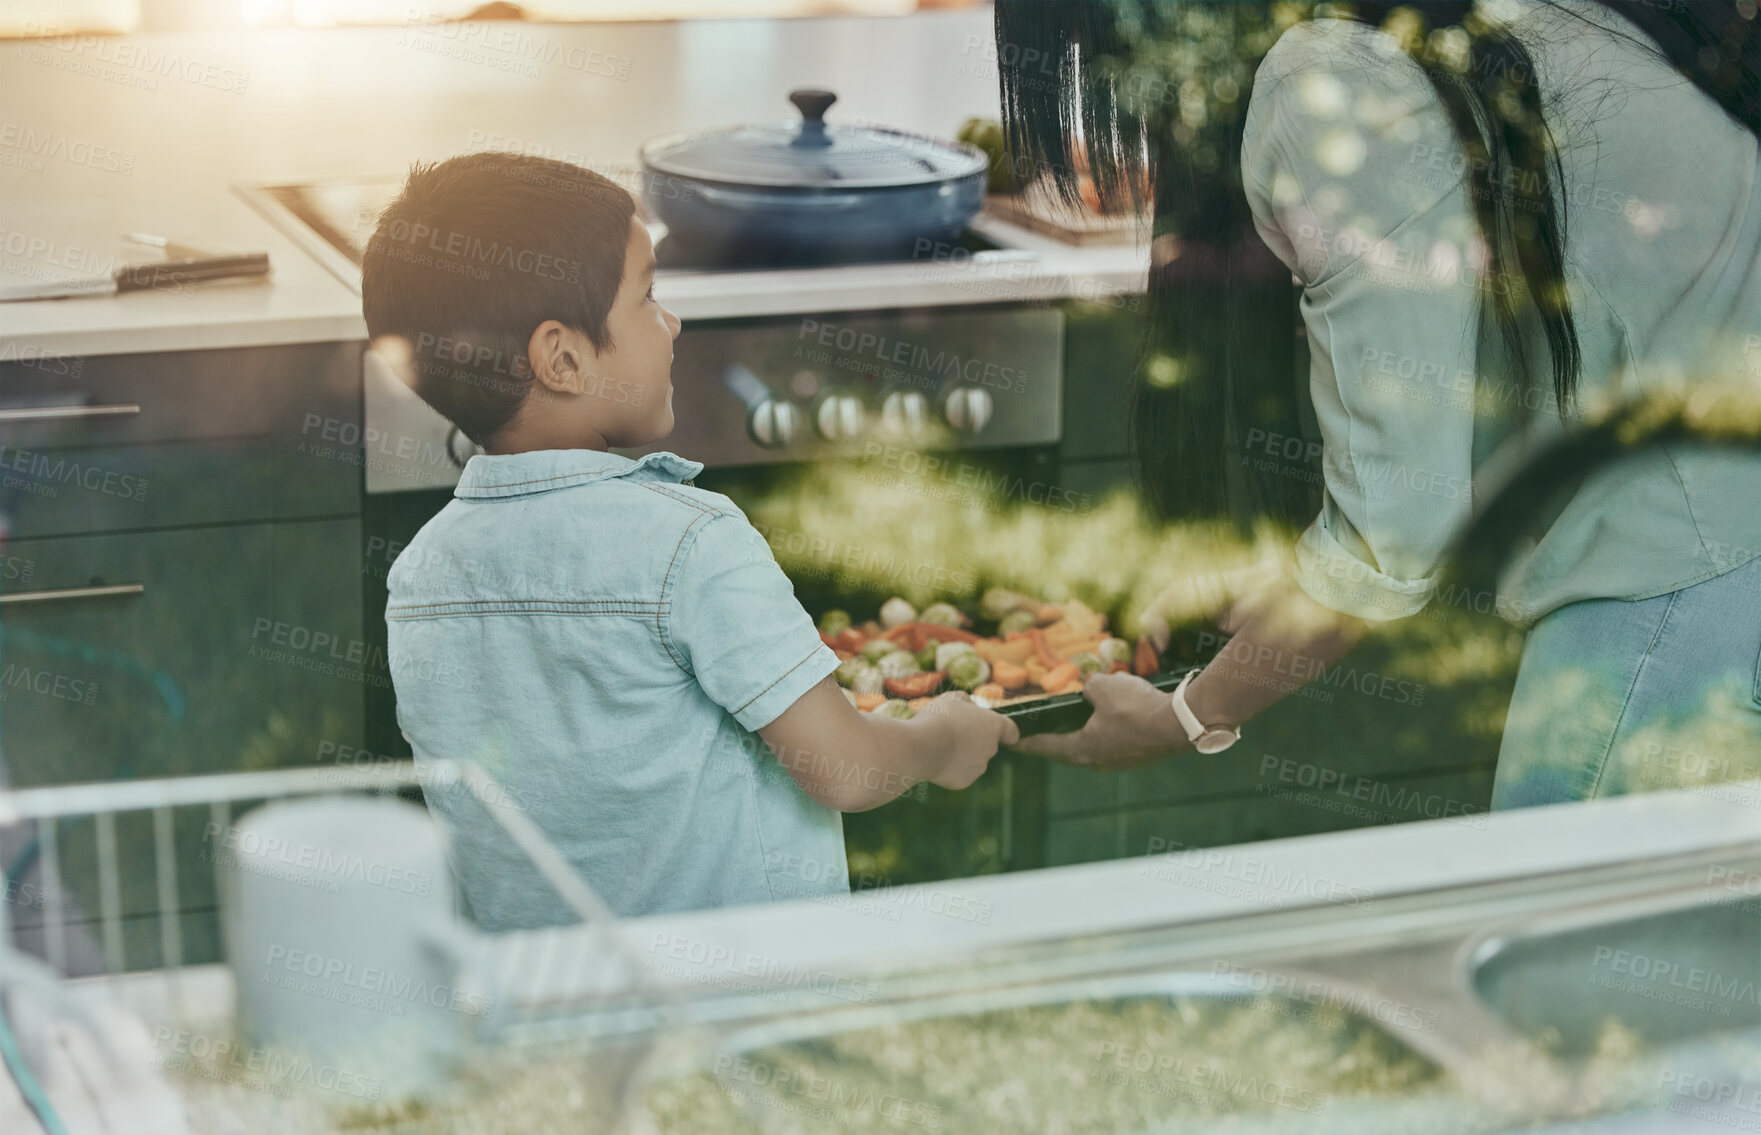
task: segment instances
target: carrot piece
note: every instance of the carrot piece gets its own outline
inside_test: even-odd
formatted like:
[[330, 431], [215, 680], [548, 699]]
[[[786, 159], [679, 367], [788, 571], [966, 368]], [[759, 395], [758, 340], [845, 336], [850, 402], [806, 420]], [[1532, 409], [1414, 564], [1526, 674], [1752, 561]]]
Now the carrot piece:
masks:
[[1035, 627], [1030, 633], [1034, 649], [1041, 663], [1049, 669], [1061, 664], [1062, 658], [1051, 649], [1043, 632]]
[[908, 699], [907, 705], [914, 711], [920, 710], [925, 706], [931, 703], [934, 699], [933, 697], [925, 696]]
[[1151, 677], [1159, 671], [1159, 662], [1153, 642], [1147, 636], [1139, 638], [1136, 645], [1133, 666], [1133, 672], [1141, 677]]
[[1005, 696], [1005, 691], [1003, 686], [994, 682], [989, 682], [976, 687], [972, 692], [973, 696], [983, 698], [994, 703]]
[[941, 624], [920, 622], [915, 624], [926, 638], [933, 637], [944, 643], [956, 641], [975, 643], [982, 637], [975, 633], [958, 627], [948, 627]]
[[1129, 672], [1129, 667], [1123, 661], [1114, 661], [1108, 668], [1107, 673], [1114, 673]]
[[992, 667], [992, 679], [1005, 688], [1017, 688], [1026, 684], [1029, 676], [1025, 666], [1003, 660], [997, 660]]
[[946, 671], [937, 670], [916, 673], [900, 677], [884, 679], [884, 688], [889, 695], [901, 698], [921, 697], [930, 695], [940, 686], [946, 677]]
[[1059, 694], [1080, 693], [1084, 687], [1080, 680], [1074, 680], [1058, 688], [1047, 691], [1053, 694]]
[[1047, 669], [1039, 681], [1040, 685], [1049, 691], [1058, 692], [1062, 688], [1075, 681], [1080, 687], [1080, 672], [1074, 664], [1066, 662]]
[[876, 708], [883, 704], [888, 700], [885, 694], [856, 694], [856, 708], [862, 712], [867, 712]]

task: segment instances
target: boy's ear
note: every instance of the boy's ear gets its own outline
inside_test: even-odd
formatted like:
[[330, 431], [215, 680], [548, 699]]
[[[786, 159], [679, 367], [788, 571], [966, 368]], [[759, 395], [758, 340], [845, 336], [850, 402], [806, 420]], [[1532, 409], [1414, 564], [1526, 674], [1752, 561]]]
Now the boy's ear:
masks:
[[535, 329], [528, 343], [528, 360], [535, 380], [555, 393], [579, 393], [584, 389], [585, 373], [585, 360], [576, 339], [580, 338], [558, 320], [546, 320]]

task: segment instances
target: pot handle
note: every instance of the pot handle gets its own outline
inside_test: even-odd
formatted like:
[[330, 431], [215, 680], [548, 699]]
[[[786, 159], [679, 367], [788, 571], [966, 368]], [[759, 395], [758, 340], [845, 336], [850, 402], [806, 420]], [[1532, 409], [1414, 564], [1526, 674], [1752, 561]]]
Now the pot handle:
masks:
[[835, 92], [819, 89], [796, 89], [787, 96], [803, 115], [802, 129], [792, 143], [793, 146], [807, 148], [822, 148], [832, 144], [826, 134], [824, 115], [837, 98]]

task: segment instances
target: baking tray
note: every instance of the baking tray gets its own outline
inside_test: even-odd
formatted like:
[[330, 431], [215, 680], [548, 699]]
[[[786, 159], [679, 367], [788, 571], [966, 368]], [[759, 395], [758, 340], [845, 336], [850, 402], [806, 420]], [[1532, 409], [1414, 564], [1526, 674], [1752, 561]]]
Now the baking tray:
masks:
[[[997, 712], [1015, 721], [1022, 737], [1039, 734], [1072, 732], [1081, 728], [1092, 715], [1093, 707], [1080, 692], [1041, 697], [996, 707]], [[1197, 667], [1185, 667], [1176, 670], [1160, 673], [1146, 680], [1159, 689], [1171, 692], [1184, 675]]]

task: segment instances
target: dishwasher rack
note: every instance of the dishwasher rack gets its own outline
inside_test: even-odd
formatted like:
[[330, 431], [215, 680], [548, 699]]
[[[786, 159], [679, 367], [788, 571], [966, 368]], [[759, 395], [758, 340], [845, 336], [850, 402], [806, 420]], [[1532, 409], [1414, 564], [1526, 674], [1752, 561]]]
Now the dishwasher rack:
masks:
[[[0, 884], [11, 897], [18, 882], [7, 869], [20, 862], [37, 863], [42, 921], [29, 928], [40, 930], [42, 956], [57, 974], [67, 974], [71, 929], [89, 922], [66, 883], [64, 827], [90, 819], [96, 857], [97, 929], [106, 975], [114, 977], [132, 972], [125, 956], [117, 820], [127, 814], [150, 816], [152, 864], [161, 965], [153, 966], [178, 989], [177, 975], [186, 968], [184, 918], [196, 911], [183, 908], [180, 896], [187, 882], [175, 848], [174, 813], [177, 809], [206, 806], [210, 824], [228, 826], [239, 805], [348, 794], [388, 796], [423, 787], [465, 787], [485, 807], [582, 924], [598, 931], [604, 951], [596, 957], [616, 959], [634, 984], [643, 985], [644, 969], [612, 930], [616, 917], [524, 813], [507, 802], [507, 794], [478, 764], [456, 761], [397, 761], [361, 768], [334, 767], [279, 770], [8, 790], [0, 791], [0, 830], [24, 845], [0, 864]], [[6, 904], [0, 904], [0, 936], [14, 937]], [[219, 872], [219, 856], [208, 870]]]

